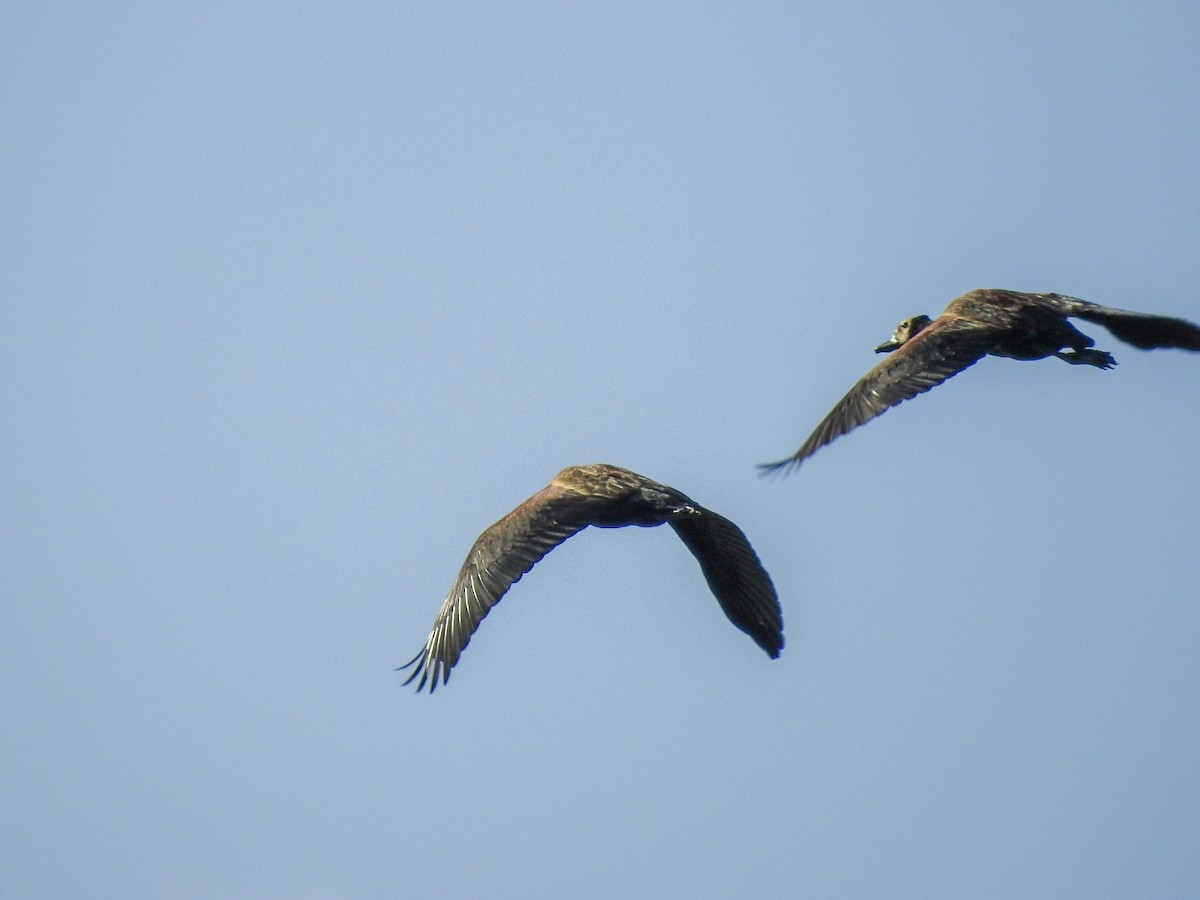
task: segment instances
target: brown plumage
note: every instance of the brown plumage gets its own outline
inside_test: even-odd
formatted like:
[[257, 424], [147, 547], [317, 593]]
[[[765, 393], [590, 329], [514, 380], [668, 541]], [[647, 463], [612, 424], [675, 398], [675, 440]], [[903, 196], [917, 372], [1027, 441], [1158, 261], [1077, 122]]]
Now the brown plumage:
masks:
[[401, 669], [416, 666], [405, 685], [419, 677], [418, 692], [429, 682], [431, 692], [446, 680], [480, 622], [511, 586], [552, 549], [585, 527], [656, 526], [669, 523], [698, 561], [712, 591], [730, 621], [775, 659], [784, 645], [781, 610], [771, 580], [742, 531], [730, 521], [696, 503], [677, 490], [615, 465], [596, 464], [567, 467], [547, 486], [483, 532], [475, 542], [437, 616], [423, 650]]
[[760, 466], [766, 473], [796, 467], [827, 443], [955, 375], [987, 355], [1032, 360], [1053, 356], [1072, 364], [1089, 364], [1106, 370], [1117, 364], [1108, 352], [1091, 349], [1095, 342], [1066, 321], [1070, 316], [1101, 324], [1119, 339], [1142, 349], [1177, 348], [1200, 351], [1200, 327], [1184, 320], [1105, 307], [1071, 296], [977, 289], [954, 300], [937, 320], [921, 315], [902, 322], [890, 340], [876, 348], [877, 353], [895, 352], [865, 375], [829, 413], [795, 454], [785, 460]]

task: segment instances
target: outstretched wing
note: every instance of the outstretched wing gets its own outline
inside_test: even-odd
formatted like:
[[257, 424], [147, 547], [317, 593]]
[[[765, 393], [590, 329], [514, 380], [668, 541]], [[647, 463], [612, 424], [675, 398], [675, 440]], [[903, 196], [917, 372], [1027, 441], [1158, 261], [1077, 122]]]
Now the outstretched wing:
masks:
[[451, 671], [484, 617], [513, 585], [553, 548], [591, 523], [591, 511], [596, 503], [576, 493], [551, 485], [533, 496], [482, 533], [475, 542], [438, 614], [426, 643], [420, 653], [400, 669], [416, 666], [405, 685], [419, 677], [418, 692], [429, 682], [431, 693], [440, 682], [447, 682]]
[[941, 317], [891, 354], [863, 377], [838, 403], [817, 427], [795, 454], [784, 460], [759, 466], [766, 474], [789, 468], [795, 468], [824, 445], [879, 416], [892, 407], [927, 391], [977, 362], [995, 346], [1001, 331], [975, 321], [953, 317]]
[[770, 578], [740, 527], [719, 515], [694, 504], [668, 520], [676, 532], [697, 559], [710, 587], [728, 618], [736, 627], [749, 635], [771, 658], [777, 658], [784, 645], [782, 614], [775, 590]]
[[1167, 348], [1177, 348], [1200, 351], [1200, 327], [1186, 320], [1170, 317], [1135, 312], [1103, 306], [1072, 297], [1054, 294], [1040, 295], [1044, 301], [1068, 315], [1094, 322], [1103, 326], [1119, 339], [1142, 349]]

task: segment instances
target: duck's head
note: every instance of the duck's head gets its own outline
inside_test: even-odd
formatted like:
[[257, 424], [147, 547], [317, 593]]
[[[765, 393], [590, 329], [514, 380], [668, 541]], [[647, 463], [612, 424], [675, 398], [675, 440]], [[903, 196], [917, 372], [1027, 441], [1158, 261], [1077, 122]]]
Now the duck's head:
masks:
[[875, 348], [875, 353], [886, 353], [895, 350], [904, 345], [929, 325], [932, 320], [928, 315], [919, 315], [906, 319], [900, 323], [889, 340]]

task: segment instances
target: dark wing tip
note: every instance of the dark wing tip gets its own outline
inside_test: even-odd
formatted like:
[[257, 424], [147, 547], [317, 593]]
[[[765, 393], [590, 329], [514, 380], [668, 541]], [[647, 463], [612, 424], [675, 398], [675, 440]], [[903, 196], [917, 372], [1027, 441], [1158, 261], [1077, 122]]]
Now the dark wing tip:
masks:
[[746, 632], [760, 648], [764, 650], [771, 659], [779, 659], [785, 646], [785, 639], [783, 633], [783, 625], [781, 617], [779, 621], [759, 620], [753, 629]]
[[396, 669], [396, 671], [402, 671], [412, 666], [416, 666], [401, 686], [406, 686], [420, 677], [415, 692], [420, 693], [429, 683], [429, 694], [433, 693], [438, 685], [440, 676], [442, 685], [449, 681], [450, 668], [437, 659], [431, 659], [428, 647], [424, 647], [414, 658]]
[[755, 464], [760, 477], [769, 478], [782, 478], [796, 471], [807, 458], [812, 455], [811, 452], [801, 453], [799, 452], [789, 457], [775, 462]]
[[786, 643], [783, 631], [783, 625], [781, 616], [777, 621], [773, 617], [759, 618], [757, 622], [743, 624], [739, 626], [771, 659], [779, 659]]
[[791, 456], [775, 462], [756, 464], [756, 468], [760, 477], [769, 478], [782, 478], [797, 471], [805, 461], [815, 454], [815, 452], [839, 437], [844, 431], [829, 437], [823, 437], [810, 447], [806, 444], [813, 443], [811, 438], [801, 449]]

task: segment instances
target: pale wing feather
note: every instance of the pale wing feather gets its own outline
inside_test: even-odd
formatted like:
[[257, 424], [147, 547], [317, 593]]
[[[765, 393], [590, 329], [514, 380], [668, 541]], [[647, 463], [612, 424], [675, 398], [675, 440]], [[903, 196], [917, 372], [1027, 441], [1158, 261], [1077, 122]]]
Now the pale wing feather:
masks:
[[968, 320], [938, 320], [873, 368], [842, 398], [816, 428], [795, 454], [781, 461], [761, 465], [760, 469], [768, 473], [796, 467], [826, 444], [881, 415], [889, 409], [935, 387], [983, 358], [995, 345], [1000, 332]]
[[419, 677], [418, 691], [429, 681], [431, 692], [440, 682], [444, 684], [481, 621], [512, 586], [552, 549], [591, 523], [589, 510], [595, 506], [595, 501], [549, 486], [483, 532], [475, 542], [439, 612], [425, 646], [417, 656], [403, 667], [417, 666], [404, 684]]

